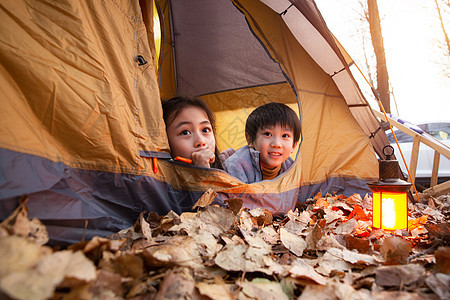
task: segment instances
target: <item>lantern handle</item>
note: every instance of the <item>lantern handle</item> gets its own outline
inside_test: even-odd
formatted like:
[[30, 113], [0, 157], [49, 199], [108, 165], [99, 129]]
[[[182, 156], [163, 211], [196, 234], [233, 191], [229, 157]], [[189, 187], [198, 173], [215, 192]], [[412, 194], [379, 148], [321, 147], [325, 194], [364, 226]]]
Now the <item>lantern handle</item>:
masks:
[[391, 157], [394, 153], [394, 149], [391, 145], [387, 145], [383, 147], [383, 153], [386, 157], [386, 160], [391, 160]]

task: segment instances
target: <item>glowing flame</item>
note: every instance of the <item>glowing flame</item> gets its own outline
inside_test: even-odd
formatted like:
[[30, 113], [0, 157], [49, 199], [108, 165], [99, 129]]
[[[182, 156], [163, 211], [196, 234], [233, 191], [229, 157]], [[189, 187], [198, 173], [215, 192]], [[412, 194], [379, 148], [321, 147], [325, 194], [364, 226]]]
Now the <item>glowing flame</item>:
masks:
[[382, 201], [382, 221], [383, 227], [388, 228], [394, 228], [396, 223], [396, 218], [395, 203], [394, 199], [388, 198], [383, 198]]

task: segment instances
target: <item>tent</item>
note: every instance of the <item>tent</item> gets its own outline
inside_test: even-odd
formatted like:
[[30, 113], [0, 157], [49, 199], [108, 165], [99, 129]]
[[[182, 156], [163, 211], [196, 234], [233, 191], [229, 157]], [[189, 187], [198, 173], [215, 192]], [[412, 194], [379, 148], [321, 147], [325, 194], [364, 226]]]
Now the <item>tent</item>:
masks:
[[[93, 1], [45, 1], [3, 0], [0, 16], [1, 89], [3, 95], [0, 112], [0, 218], [4, 219], [18, 204], [18, 198], [27, 194], [29, 215], [43, 221], [53, 241], [71, 243], [97, 235], [107, 235], [132, 225], [142, 211], [165, 214], [171, 210], [177, 213], [190, 210], [198, 198], [209, 188], [217, 192], [216, 203], [222, 203], [229, 198], [241, 198], [247, 208], [265, 207], [275, 214], [282, 214], [294, 208], [297, 201], [303, 201], [317, 193], [364, 194], [369, 191], [365, 182], [378, 179], [377, 155], [388, 140], [349, 70], [350, 62], [340, 49], [312, 0], [258, 0], [235, 1], [226, 0], [156, 1], [103, 0]], [[246, 117], [257, 106], [270, 101], [285, 102], [300, 114], [302, 126], [302, 140], [294, 156], [295, 164], [284, 174], [273, 180], [246, 185], [222, 170], [200, 168], [171, 161], [160, 101], [176, 95], [198, 96], [206, 101], [218, 118], [218, 144], [221, 150], [231, 147], [236, 149], [245, 144], [243, 130]]]

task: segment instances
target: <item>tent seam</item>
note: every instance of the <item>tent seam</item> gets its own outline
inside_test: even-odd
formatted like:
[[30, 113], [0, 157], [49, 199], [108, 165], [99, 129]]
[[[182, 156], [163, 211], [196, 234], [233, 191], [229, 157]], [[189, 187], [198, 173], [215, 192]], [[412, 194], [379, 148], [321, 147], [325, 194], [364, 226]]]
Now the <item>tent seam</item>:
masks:
[[[134, 86], [134, 95], [136, 110], [133, 115], [135, 119], [135, 131], [141, 133], [138, 126], [139, 112], [140, 108], [137, 100], [139, 95], [138, 91], [139, 83], [139, 69], [136, 63], [134, 63], [134, 74], [133, 78]], [[137, 53], [137, 46], [138, 40], [137, 38], [139, 25], [141, 20], [139, 13], [133, 18], [134, 22], [133, 49], [133, 57], [136, 57]], [[136, 170], [139, 159], [139, 146], [138, 137], [134, 134], [135, 147], [134, 151], [135, 157], [134, 162], [134, 166], [131, 167], [132, 173]]]
[[121, 6], [120, 6], [116, 0], [112, 0], [112, 1], [116, 6], [125, 16], [131, 20], [135, 20], [136, 17], [127, 13], [127, 12], [123, 10]]

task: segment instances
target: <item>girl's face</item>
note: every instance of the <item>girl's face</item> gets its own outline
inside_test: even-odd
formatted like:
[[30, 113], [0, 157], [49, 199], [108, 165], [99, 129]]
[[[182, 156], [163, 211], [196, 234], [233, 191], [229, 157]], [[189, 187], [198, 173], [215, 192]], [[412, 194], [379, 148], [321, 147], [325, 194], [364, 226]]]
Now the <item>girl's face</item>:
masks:
[[209, 150], [213, 155], [215, 150], [215, 139], [210, 121], [209, 120], [206, 113], [200, 108], [193, 106], [188, 106], [179, 112], [178, 114], [167, 127], [167, 134], [173, 158], [178, 156], [190, 159], [193, 159], [192, 154], [196, 152], [205, 152], [205, 150]]
[[[289, 128], [284, 128], [277, 124], [277, 125], [258, 130], [254, 141], [249, 141], [249, 146], [260, 152], [260, 163], [262, 167], [269, 169], [275, 168], [282, 164], [290, 155], [293, 151], [296, 145], [293, 138], [293, 131]], [[246, 139], [249, 139], [248, 135]]]

